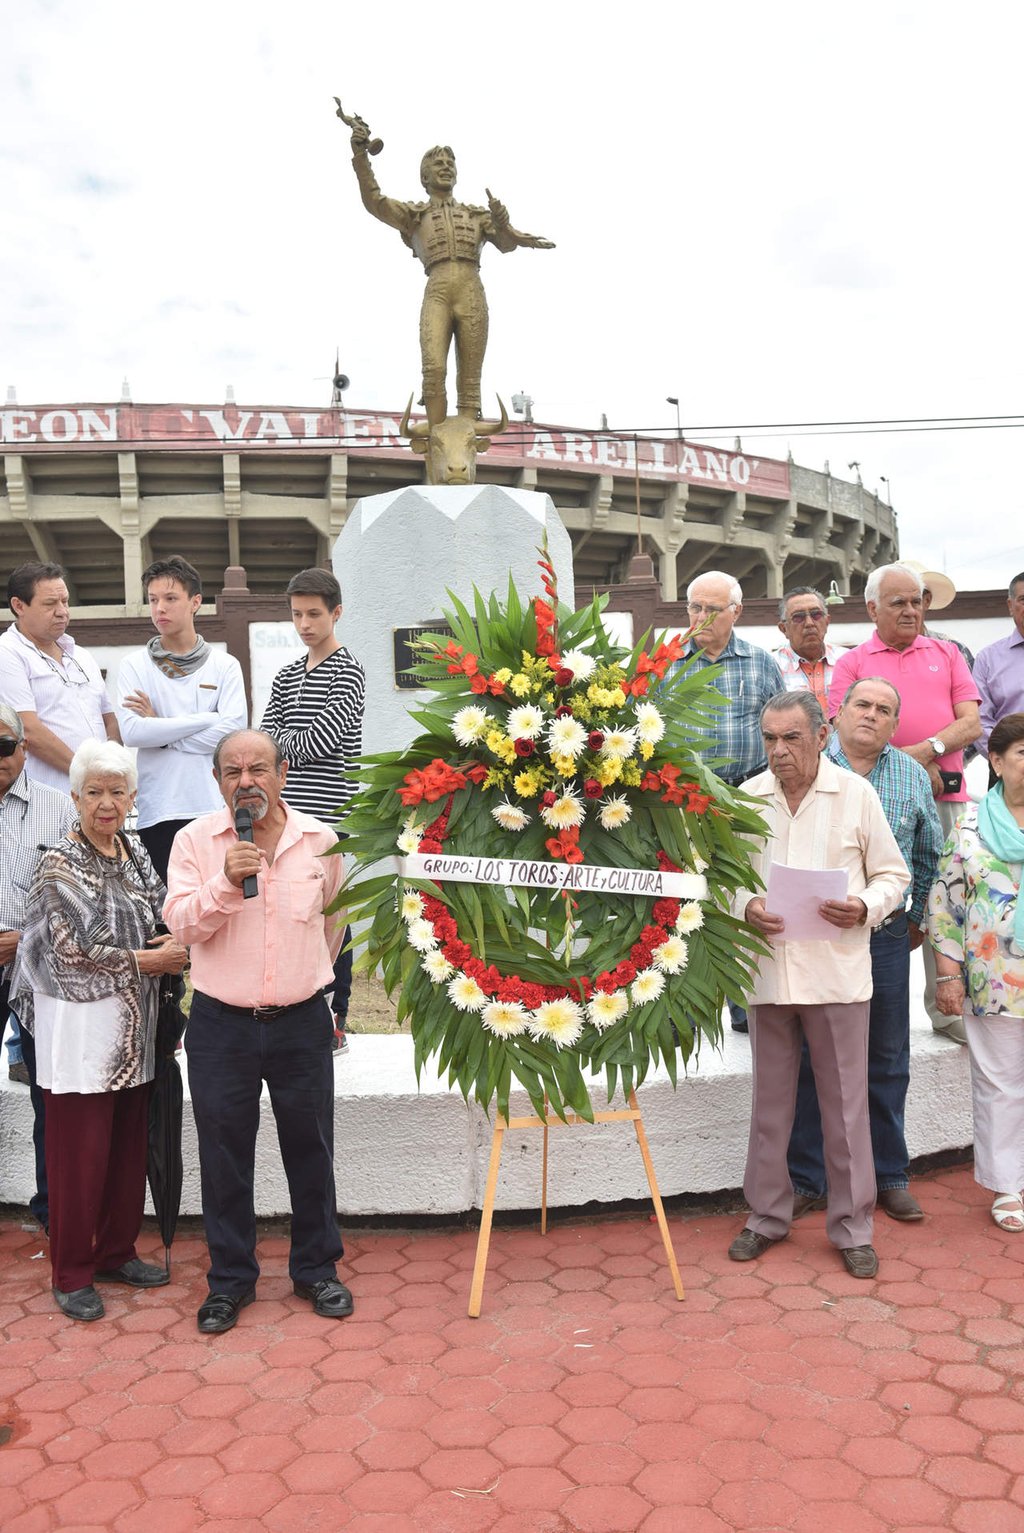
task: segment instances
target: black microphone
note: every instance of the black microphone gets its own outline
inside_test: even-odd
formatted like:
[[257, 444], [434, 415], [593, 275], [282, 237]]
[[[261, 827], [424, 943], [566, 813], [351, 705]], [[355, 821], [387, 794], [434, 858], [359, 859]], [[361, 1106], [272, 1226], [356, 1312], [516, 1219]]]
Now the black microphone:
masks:
[[[251, 811], [245, 806], [240, 804], [235, 811], [234, 821], [238, 840], [254, 844]], [[250, 875], [244, 878], [242, 886], [244, 898], [249, 899], [257, 896], [258, 892], [257, 879], [255, 875]]]

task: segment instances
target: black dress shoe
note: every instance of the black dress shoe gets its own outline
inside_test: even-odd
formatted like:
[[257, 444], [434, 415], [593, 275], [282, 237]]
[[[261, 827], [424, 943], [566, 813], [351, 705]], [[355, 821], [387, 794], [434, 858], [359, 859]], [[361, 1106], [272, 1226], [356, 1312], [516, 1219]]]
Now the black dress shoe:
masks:
[[354, 1305], [352, 1295], [345, 1285], [336, 1278], [327, 1278], [311, 1284], [293, 1282], [294, 1294], [311, 1301], [315, 1313], [325, 1318], [345, 1318], [353, 1312]]
[[197, 1317], [198, 1329], [202, 1334], [215, 1334], [228, 1331], [235, 1326], [240, 1310], [253, 1302], [255, 1298], [255, 1290], [251, 1289], [239, 1295], [230, 1295], [222, 1293], [210, 1293], [199, 1309]]
[[113, 1283], [121, 1283], [140, 1288], [153, 1288], [167, 1284], [170, 1280], [170, 1275], [163, 1267], [147, 1263], [135, 1256], [116, 1269], [95, 1272], [95, 1281]]
[[103, 1317], [105, 1312], [102, 1299], [92, 1285], [71, 1291], [62, 1291], [53, 1287], [53, 1295], [59, 1307], [66, 1316], [74, 1320], [93, 1321]]
[[731, 1244], [728, 1250], [728, 1257], [735, 1261], [749, 1261], [759, 1257], [774, 1244], [779, 1243], [785, 1236], [772, 1238], [745, 1227]]

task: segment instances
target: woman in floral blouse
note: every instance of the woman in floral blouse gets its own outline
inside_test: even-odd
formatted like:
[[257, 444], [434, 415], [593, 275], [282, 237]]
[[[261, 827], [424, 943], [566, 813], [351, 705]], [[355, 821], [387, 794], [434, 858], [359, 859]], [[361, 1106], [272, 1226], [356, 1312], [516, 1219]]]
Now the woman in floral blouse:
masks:
[[976, 1181], [996, 1192], [991, 1217], [1004, 1231], [1024, 1232], [1024, 964], [1024, 903], [1019, 899], [1024, 848], [1024, 712], [1004, 716], [989, 736], [989, 759], [998, 780], [978, 806], [970, 805], [946, 841], [929, 904], [929, 937], [936, 954], [938, 1007], [946, 1016], [964, 1015], [971, 1068]]

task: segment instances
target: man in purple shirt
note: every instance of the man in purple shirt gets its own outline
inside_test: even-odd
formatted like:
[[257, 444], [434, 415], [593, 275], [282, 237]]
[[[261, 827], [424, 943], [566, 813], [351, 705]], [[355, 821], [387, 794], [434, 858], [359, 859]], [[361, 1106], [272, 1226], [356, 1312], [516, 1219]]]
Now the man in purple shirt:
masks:
[[1014, 625], [1014, 632], [982, 649], [977, 656], [974, 679], [981, 695], [980, 715], [983, 732], [977, 748], [987, 756], [987, 740], [995, 724], [1008, 713], [1024, 712], [1024, 571], [1010, 581], [1007, 606]]
[[[919, 762], [928, 773], [944, 836], [948, 835], [967, 796], [963, 775], [963, 750], [981, 735], [978, 688], [961, 653], [953, 644], [922, 634], [924, 609], [922, 577], [914, 568], [900, 564], [889, 564], [873, 571], [865, 586], [865, 604], [877, 631], [866, 641], [844, 654], [836, 664], [829, 694], [829, 712], [834, 717], [852, 683], [868, 677], [880, 677], [896, 688], [902, 700], [900, 720], [891, 742]], [[927, 942], [922, 949], [926, 976], [924, 1003], [934, 1030], [960, 1043], [967, 1043], [962, 1019], [945, 1017], [936, 1006], [934, 953]]]

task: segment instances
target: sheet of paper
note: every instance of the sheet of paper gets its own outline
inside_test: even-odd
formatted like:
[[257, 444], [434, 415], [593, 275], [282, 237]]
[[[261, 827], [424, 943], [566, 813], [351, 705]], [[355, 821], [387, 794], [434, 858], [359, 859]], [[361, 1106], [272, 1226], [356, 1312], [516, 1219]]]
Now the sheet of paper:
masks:
[[773, 863], [769, 872], [765, 901], [766, 911], [783, 917], [786, 926], [779, 939], [783, 941], [835, 940], [839, 931], [817, 912], [821, 902], [831, 900], [844, 901], [848, 892], [848, 875], [845, 869], [812, 870]]

